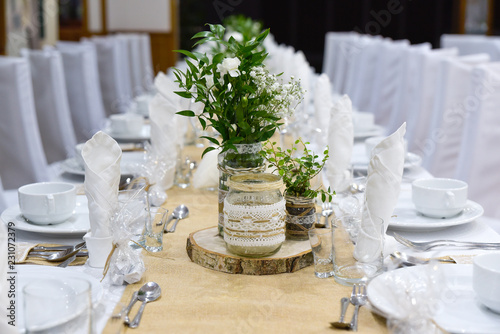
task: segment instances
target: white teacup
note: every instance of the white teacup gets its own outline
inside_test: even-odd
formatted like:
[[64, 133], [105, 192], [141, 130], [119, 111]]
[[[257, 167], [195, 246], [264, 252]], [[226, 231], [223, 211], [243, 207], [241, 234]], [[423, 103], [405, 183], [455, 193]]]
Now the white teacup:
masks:
[[20, 209], [23, 216], [31, 222], [42, 225], [55, 224], [62, 223], [71, 217], [76, 205], [76, 188], [73, 184], [61, 182], [43, 182], [30, 184], [23, 186], [18, 189], [18, 196]]
[[372, 129], [375, 123], [374, 122], [374, 114], [369, 112], [356, 112], [354, 113], [353, 114], [353, 126], [356, 132], [357, 131], [367, 131]]
[[500, 313], [500, 252], [496, 252], [492, 253], [487, 253], [475, 256], [473, 260], [473, 288], [477, 297], [481, 303], [497, 313]]
[[110, 126], [113, 133], [119, 135], [137, 135], [141, 134], [143, 127], [144, 122], [142, 116], [138, 114], [130, 113], [125, 113], [123, 114], [114, 114], [110, 116]]
[[443, 178], [434, 178], [430, 179], [423, 179], [415, 180], [412, 184], [412, 199], [417, 211], [426, 216], [437, 218], [445, 218], [454, 216], [462, 212], [467, 202], [468, 186], [466, 182], [460, 180]]

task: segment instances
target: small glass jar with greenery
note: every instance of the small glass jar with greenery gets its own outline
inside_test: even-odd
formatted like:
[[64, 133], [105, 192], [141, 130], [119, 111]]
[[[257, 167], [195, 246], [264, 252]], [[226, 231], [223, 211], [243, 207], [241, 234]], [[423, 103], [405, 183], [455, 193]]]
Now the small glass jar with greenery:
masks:
[[[324, 157], [320, 160], [318, 155], [315, 154], [307, 148], [308, 142], [303, 143], [302, 139], [298, 139], [290, 148], [285, 150], [277, 146], [275, 142], [268, 142], [261, 152], [262, 156], [266, 158], [269, 163], [269, 168], [274, 168], [282, 177], [286, 189], [284, 194], [286, 202], [286, 209], [287, 213], [286, 222], [286, 238], [292, 240], [304, 240], [308, 239], [308, 231], [314, 227], [316, 220], [315, 199], [320, 193], [323, 202], [332, 200], [333, 193], [330, 187], [326, 190], [322, 187], [313, 189], [310, 181], [320, 173], [329, 157], [328, 152], [328, 147], [324, 152]], [[297, 156], [297, 146], [300, 144], [303, 148], [303, 153]]]

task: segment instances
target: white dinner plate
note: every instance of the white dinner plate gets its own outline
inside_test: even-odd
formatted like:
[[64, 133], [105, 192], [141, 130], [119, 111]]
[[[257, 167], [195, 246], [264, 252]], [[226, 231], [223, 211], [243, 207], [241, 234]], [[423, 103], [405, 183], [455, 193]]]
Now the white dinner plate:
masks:
[[148, 124], [144, 124], [141, 133], [137, 134], [119, 133], [114, 132], [112, 129], [108, 128], [102, 130], [116, 140], [120, 141], [135, 142], [141, 142], [146, 141], [150, 139], [150, 125]]
[[[144, 152], [123, 152], [121, 162], [120, 164], [121, 174], [123, 176], [136, 174], [140, 167], [144, 162]], [[79, 164], [76, 158], [68, 158], [61, 163], [61, 167], [64, 172], [71, 174], [84, 176], [85, 172], [84, 167]]]
[[6, 225], [9, 222], [14, 222], [16, 229], [31, 232], [56, 235], [66, 235], [70, 234], [73, 235], [77, 234], [84, 235], [90, 228], [88, 205], [86, 196], [80, 195], [76, 197], [76, 206], [72, 217], [62, 223], [53, 225], [39, 225], [28, 222], [22, 215], [18, 205], [7, 209], [1, 214], [1, 218]]
[[468, 223], [482, 216], [484, 212], [484, 210], [481, 205], [475, 202], [468, 200], [464, 209], [461, 213], [455, 216], [447, 218], [435, 218], [427, 217], [417, 212], [411, 198], [411, 189], [402, 189], [395, 210], [394, 208], [393, 216], [389, 223], [389, 228], [392, 230], [408, 230], [415, 231], [422, 230], [441, 229]]
[[[437, 299], [439, 306], [434, 319], [439, 326], [451, 333], [469, 333], [498, 334], [500, 330], [500, 314], [495, 313], [483, 306], [477, 299], [472, 287], [472, 265], [447, 264], [439, 266], [439, 273], [442, 277], [443, 286]], [[405, 309], [401, 304], [401, 297], [395, 297], [393, 291], [397, 290], [392, 286], [396, 280], [403, 286], [421, 287], [420, 289], [429, 289], [421, 282], [425, 282], [429, 272], [429, 266], [415, 266], [395, 270], [384, 273], [370, 281], [367, 287], [367, 293], [370, 303], [384, 315], [397, 319], [405, 317]]]
[[354, 139], [357, 140], [361, 140], [361, 139], [375, 136], [379, 136], [384, 135], [384, 129], [382, 126], [376, 125], [371, 126], [373, 127], [358, 129], [354, 128]]
[[69, 271], [65, 268], [47, 266], [31, 265], [16, 265], [17, 275], [17, 296], [18, 296], [16, 309], [17, 317], [16, 321], [18, 330], [22, 333], [25, 333], [24, 326], [23, 294], [22, 292], [25, 285], [34, 280], [42, 278], [58, 278], [62, 279], [67, 278], [80, 278], [85, 279], [90, 282], [91, 286], [92, 303], [94, 307], [99, 303], [103, 295], [103, 289], [101, 283], [95, 278], [85, 273], [77, 271]]

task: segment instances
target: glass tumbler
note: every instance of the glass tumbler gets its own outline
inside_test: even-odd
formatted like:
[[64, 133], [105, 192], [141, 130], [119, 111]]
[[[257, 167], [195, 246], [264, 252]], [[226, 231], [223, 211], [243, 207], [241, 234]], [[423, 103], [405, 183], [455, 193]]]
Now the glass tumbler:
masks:
[[346, 285], [350, 285], [361, 282], [365, 282], [369, 279], [381, 273], [383, 266], [383, 251], [385, 236], [384, 222], [381, 218], [375, 217], [370, 218], [366, 217], [362, 218], [357, 215], [345, 215], [332, 220], [333, 232], [333, 253], [335, 280], [340, 283]]
[[162, 207], [151, 207], [149, 211], [149, 216], [146, 222], [144, 245], [145, 249], [151, 252], [157, 252], [163, 250], [163, 232], [168, 214], [168, 210]]

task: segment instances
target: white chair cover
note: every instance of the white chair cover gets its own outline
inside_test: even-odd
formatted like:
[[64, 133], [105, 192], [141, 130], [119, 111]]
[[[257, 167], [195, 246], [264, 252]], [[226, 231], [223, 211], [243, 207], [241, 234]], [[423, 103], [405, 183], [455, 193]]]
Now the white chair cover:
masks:
[[500, 41], [497, 37], [493, 37], [480, 35], [453, 35], [445, 34], [441, 36], [441, 48], [449, 48], [454, 47], [458, 48], [460, 55], [467, 55], [481, 53], [486, 53], [490, 55], [492, 61], [500, 61]]
[[373, 65], [378, 63], [378, 58], [380, 51], [380, 47], [384, 41], [380, 38], [372, 38], [368, 44], [363, 48], [362, 52], [357, 54], [357, 65], [351, 73], [351, 78], [348, 79], [347, 88], [348, 94], [352, 101], [355, 110], [362, 111], [366, 111], [370, 106], [370, 104], [374, 87], [377, 83], [375, 79], [376, 67]]
[[143, 81], [142, 74], [143, 76], [141, 54], [142, 54], [141, 45], [141, 40], [138, 34], [118, 34], [116, 37], [124, 41], [127, 46], [128, 59], [130, 72], [130, 79], [133, 97], [140, 95], [144, 92]]
[[117, 39], [112, 36], [95, 36], [88, 40], [95, 45], [97, 54], [100, 84], [105, 111], [107, 116], [116, 113], [123, 113], [127, 111], [132, 99], [130, 85], [130, 80], [122, 80], [124, 70], [129, 77], [129, 70], [128, 66], [121, 66], [122, 62], [121, 48], [120, 43]]
[[105, 114], [99, 79], [97, 58], [95, 46], [89, 42], [83, 41], [81, 42], [58, 42], [57, 47], [62, 56], [66, 81], [67, 85], [68, 97], [75, 132], [78, 142], [82, 142], [88, 140], [95, 133], [104, 126], [105, 118]]
[[372, 112], [375, 117], [375, 122], [383, 126], [387, 126], [389, 122], [391, 113], [398, 98], [397, 93], [403, 79], [403, 59], [405, 51], [409, 47], [409, 43], [406, 39], [399, 41], [384, 41], [380, 49], [380, 54], [378, 58], [378, 63], [373, 65], [377, 67], [375, 78], [376, 83], [372, 92], [371, 103], [368, 111]]
[[445, 59], [444, 64], [438, 78], [439, 90], [434, 105], [432, 119], [428, 131], [427, 139], [429, 140], [432, 147], [428, 150], [428, 154], [423, 155], [423, 165], [429, 172], [437, 177], [454, 177], [455, 175], [463, 132], [465, 119], [467, 113], [469, 93], [471, 84], [471, 76], [473, 65], [462, 62], [459, 58], [451, 59]]
[[346, 41], [355, 36], [357, 36], [357, 33], [351, 32], [327, 32], [325, 36], [325, 43], [322, 72], [328, 75], [335, 91], [338, 93], [340, 92], [339, 88], [344, 79], [344, 68], [338, 68], [342, 60], [346, 60], [344, 55], [348, 50]]
[[479, 203], [484, 207], [486, 216], [500, 218], [500, 207], [497, 202], [500, 197], [500, 173], [498, 172], [500, 164], [499, 144], [500, 140], [500, 132], [498, 128], [500, 121], [500, 93], [500, 62], [479, 65], [472, 71], [472, 82], [466, 107], [464, 135], [461, 146], [455, 177], [468, 182], [469, 186], [469, 198]]
[[154, 76], [154, 72], [152, 60], [151, 45], [150, 35], [146, 33], [142, 34], [139, 34], [140, 47], [141, 67], [142, 74], [141, 75], [143, 87], [145, 92], [149, 92], [154, 90], [154, 85], [153, 80]]
[[418, 63], [419, 54], [430, 52], [431, 46], [429, 43], [422, 43], [424, 44], [410, 45], [403, 53], [403, 65], [401, 83], [396, 94], [396, 100], [392, 107], [392, 111], [390, 113], [390, 117], [386, 131], [391, 134], [398, 129], [404, 122], [408, 122], [408, 117], [410, 112], [409, 108], [414, 102], [417, 97], [420, 81], [417, 79], [421, 70]]
[[77, 143], [75, 133], [73, 127], [66, 89], [66, 83], [64, 77], [64, 72], [60, 52], [51, 47], [47, 47], [43, 51], [23, 49], [21, 53], [29, 62], [33, 88], [35, 106], [37, 115], [38, 125], [40, 130], [42, 142], [48, 163], [50, 163], [63, 160], [74, 155], [74, 149]]
[[2, 183], [1, 178], [0, 181], [0, 212], [3, 212], [7, 207], [7, 203], [5, 199], [3, 186]]
[[341, 35], [337, 36], [336, 41], [337, 45], [336, 50], [337, 54], [335, 56], [335, 69], [333, 83], [334, 88], [338, 93], [343, 94], [346, 92], [346, 84], [349, 71], [352, 60], [353, 55], [360, 53], [359, 41], [362, 35], [351, 33], [347, 35]]
[[5, 189], [14, 189], [28, 183], [46, 181], [52, 177], [44, 152], [40, 135], [35, 109], [30, 70], [27, 60], [22, 58], [0, 57], [0, 99], [1, 103], [0, 138], [0, 173]]
[[416, 97], [412, 103], [408, 105], [408, 117], [406, 137], [408, 142], [408, 150], [423, 156], [431, 145], [427, 139], [428, 131], [430, 125], [434, 102], [439, 91], [438, 84], [438, 76], [446, 58], [458, 55], [458, 49], [452, 48], [450, 49], [434, 49], [424, 53], [419, 53], [416, 67], [420, 69], [414, 79], [417, 83], [415, 87], [417, 88]]

